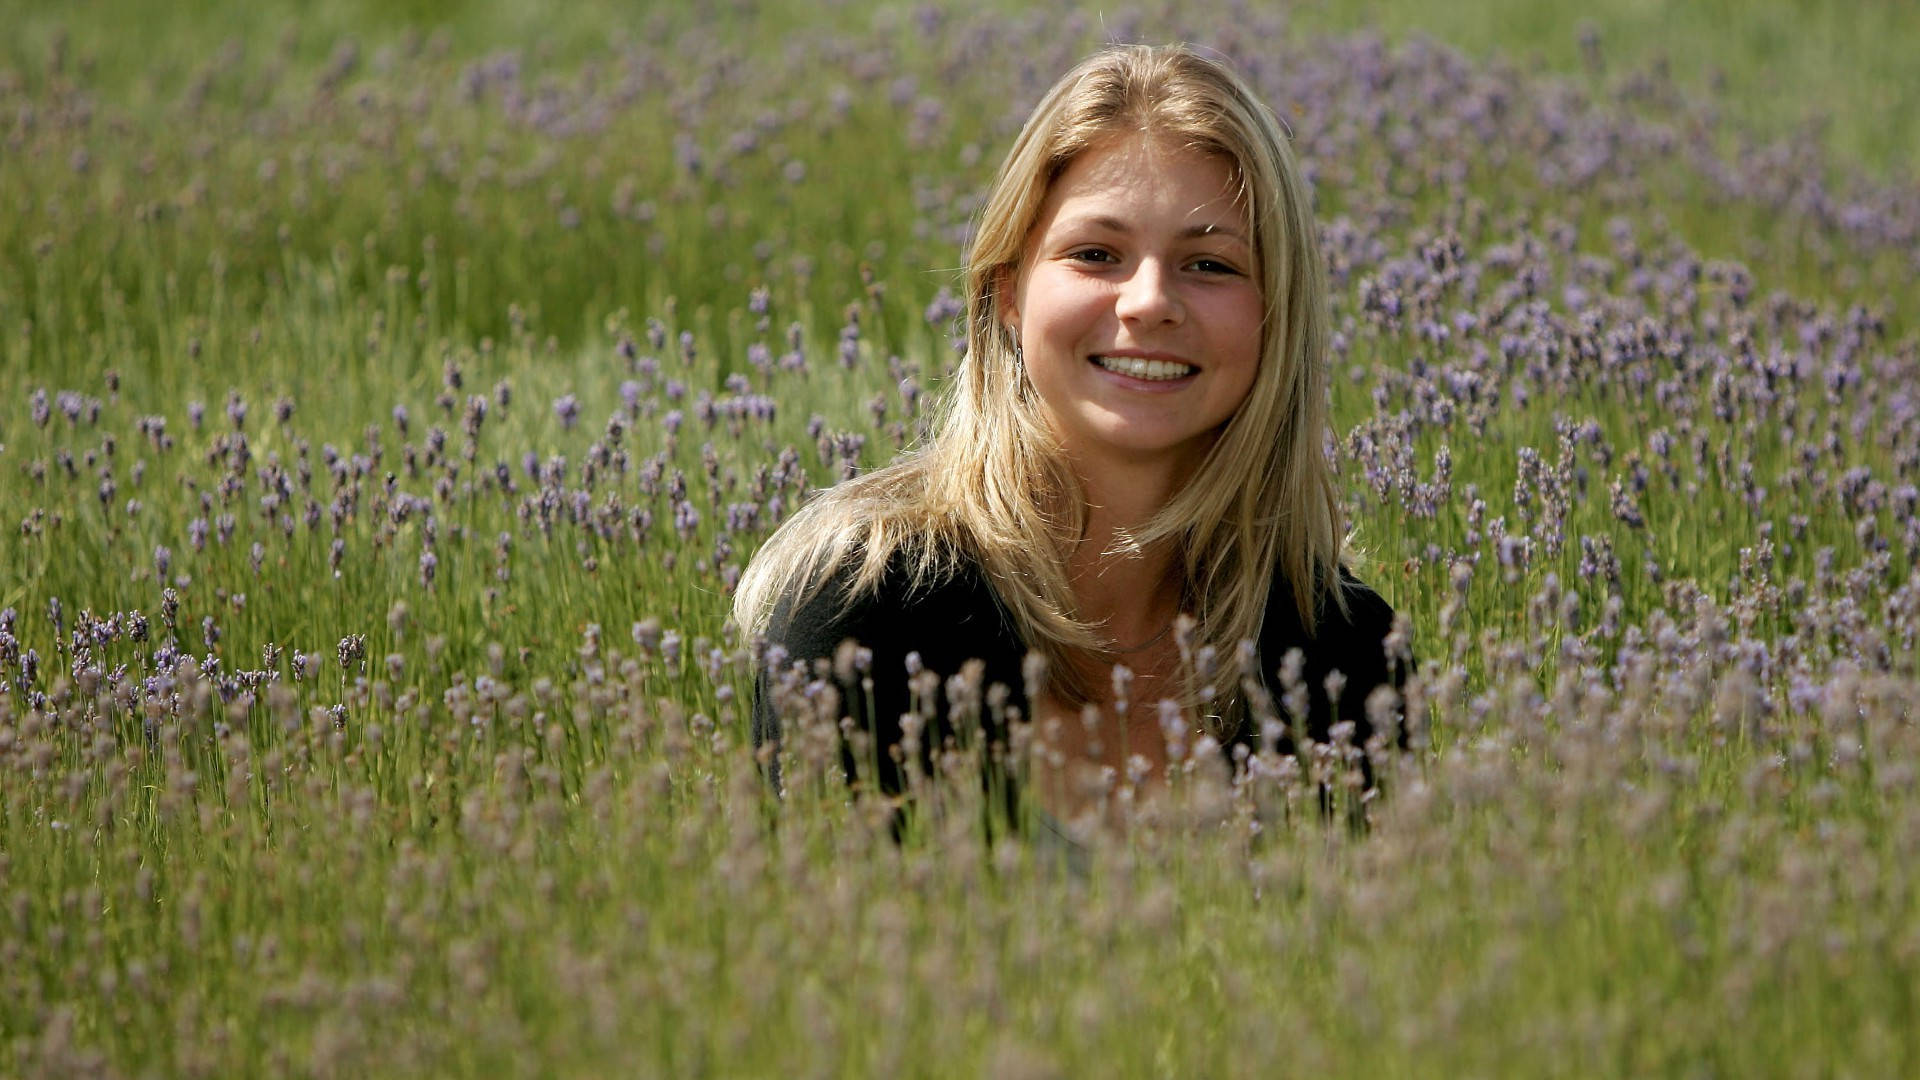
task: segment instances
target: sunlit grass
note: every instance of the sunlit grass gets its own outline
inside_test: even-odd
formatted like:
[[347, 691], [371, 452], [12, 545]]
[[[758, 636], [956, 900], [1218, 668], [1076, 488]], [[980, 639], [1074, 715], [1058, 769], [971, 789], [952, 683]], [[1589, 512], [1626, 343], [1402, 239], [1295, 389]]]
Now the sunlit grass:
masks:
[[[1413, 622], [1415, 751], [1381, 760], [1364, 832], [1331, 824], [1360, 794], [1328, 748], [1295, 763], [1265, 755], [1231, 785], [1202, 747], [1170, 805], [1073, 857], [1008, 837], [965, 754], [918, 792], [900, 843], [883, 800], [839, 777], [835, 729], [791, 718], [781, 801], [770, 796], [745, 723], [754, 651], [724, 620], [732, 577], [805, 492], [911, 445], [956, 358], [943, 308], [974, 200], [1033, 95], [1104, 31], [1093, 17], [855, 8], [690, 15], [382, 7], [268, 8], [23, 12], [0, 66], [0, 549], [0, 1073], [958, 1075], [1490, 1075], [1912, 1073], [1917, 915], [1905, 868], [1916, 842], [1917, 368], [1900, 195], [1867, 175], [1890, 162], [1864, 117], [1778, 160], [1738, 148], [1771, 137], [1762, 69], [1833, 75], [1808, 94], [1844, 116], [1857, 89], [1823, 55], [1899, 17], [1874, 6], [1854, 29], [1819, 15], [1795, 52], [1787, 3], [1712, 39], [1672, 24], [1727, 74], [1717, 97], [1692, 66], [1586, 105], [1563, 94], [1627, 85], [1670, 35], [1639, 6], [1595, 11], [1606, 67], [1589, 72], [1558, 17], [1503, 22], [1494, 3], [1428, 26], [1469, 53], [1402, 41], [1406, 17], [1367, 8], [1386, 37], [1305, 37], [1361, 18], [1343, 7], [1217, 21], [1188, 10], [1108, 19], [1105, 32], [1194, 37], [1241, 59], [1300, 134], [1335, 271], [1334, 429], [1360, 572]], [[1810, 206], [1804, 188], [1724, 182], [1824, 169], [1835, 206]], [[1858, 70], [1891, 70], [1877, 41]]]

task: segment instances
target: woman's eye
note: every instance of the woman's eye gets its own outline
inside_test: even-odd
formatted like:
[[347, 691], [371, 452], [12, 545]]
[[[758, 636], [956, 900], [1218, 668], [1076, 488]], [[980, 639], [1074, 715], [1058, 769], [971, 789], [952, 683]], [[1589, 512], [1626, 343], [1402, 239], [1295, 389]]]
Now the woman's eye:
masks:
[[1235, 267], [1215, 259], [1199, 259], [1190, 264], [1196, 269], [1209, 274], [1225, 274], [1236, 275], [1240, 273]]
[[1095, 262], [1106, 262], [1113, 261], [1113, 256], [1108, 252], [1102, 249], [1086, 249], [1072, 253], [1069, 257], [1078, 261]]

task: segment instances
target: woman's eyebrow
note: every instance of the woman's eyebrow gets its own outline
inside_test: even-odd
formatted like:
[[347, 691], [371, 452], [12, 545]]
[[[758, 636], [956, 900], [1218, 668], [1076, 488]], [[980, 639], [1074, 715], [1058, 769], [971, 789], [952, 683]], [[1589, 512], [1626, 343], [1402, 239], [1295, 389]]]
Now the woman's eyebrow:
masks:
[[[1195, 224], [1182, 229], [1178, 235], [1182, 239], [1212, 236], [1224, 236], [1243, 243], [1247, 242], [1245, 234], [1235, 226], [1220, 224]], [[1070, 219], [1067, 223], [1068, 227], [1093, 226], [1128, 235], [1133, 231], [1130, 225], [1122, 219], [1106, 215], [1095, 215], [1082, 218]]]
[[1210, 224], [1202, 224], [1188, 227], [1179, 234], [1184, 238], [1202, 237], [1214, 235], [1224, 236], [1245, 243], [1246, 239], [1245, 234], [1239, 229], [1230, 225]]

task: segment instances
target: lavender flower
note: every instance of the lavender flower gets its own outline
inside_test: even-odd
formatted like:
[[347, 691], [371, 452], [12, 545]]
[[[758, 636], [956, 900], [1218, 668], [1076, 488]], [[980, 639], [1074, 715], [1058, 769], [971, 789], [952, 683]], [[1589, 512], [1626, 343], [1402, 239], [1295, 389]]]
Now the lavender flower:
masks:
[[356, 666], [365, 658], [365, 635], [349, 635], [340, 639], [336, 647], [336, 657], [342, 670], [348, 671]]

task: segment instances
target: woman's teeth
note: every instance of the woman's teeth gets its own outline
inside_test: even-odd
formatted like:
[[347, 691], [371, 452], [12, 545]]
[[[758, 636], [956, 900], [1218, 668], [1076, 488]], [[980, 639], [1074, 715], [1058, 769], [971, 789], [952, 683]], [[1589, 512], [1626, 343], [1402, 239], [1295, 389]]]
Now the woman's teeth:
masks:
[[1093, 360], [1107, 370], [1132, 377], [1149, 380], [1169, 380], [1185, 377], [1196, 370], [1190, 365], [1162, 360], [1125, 357], [1093, 356]]

